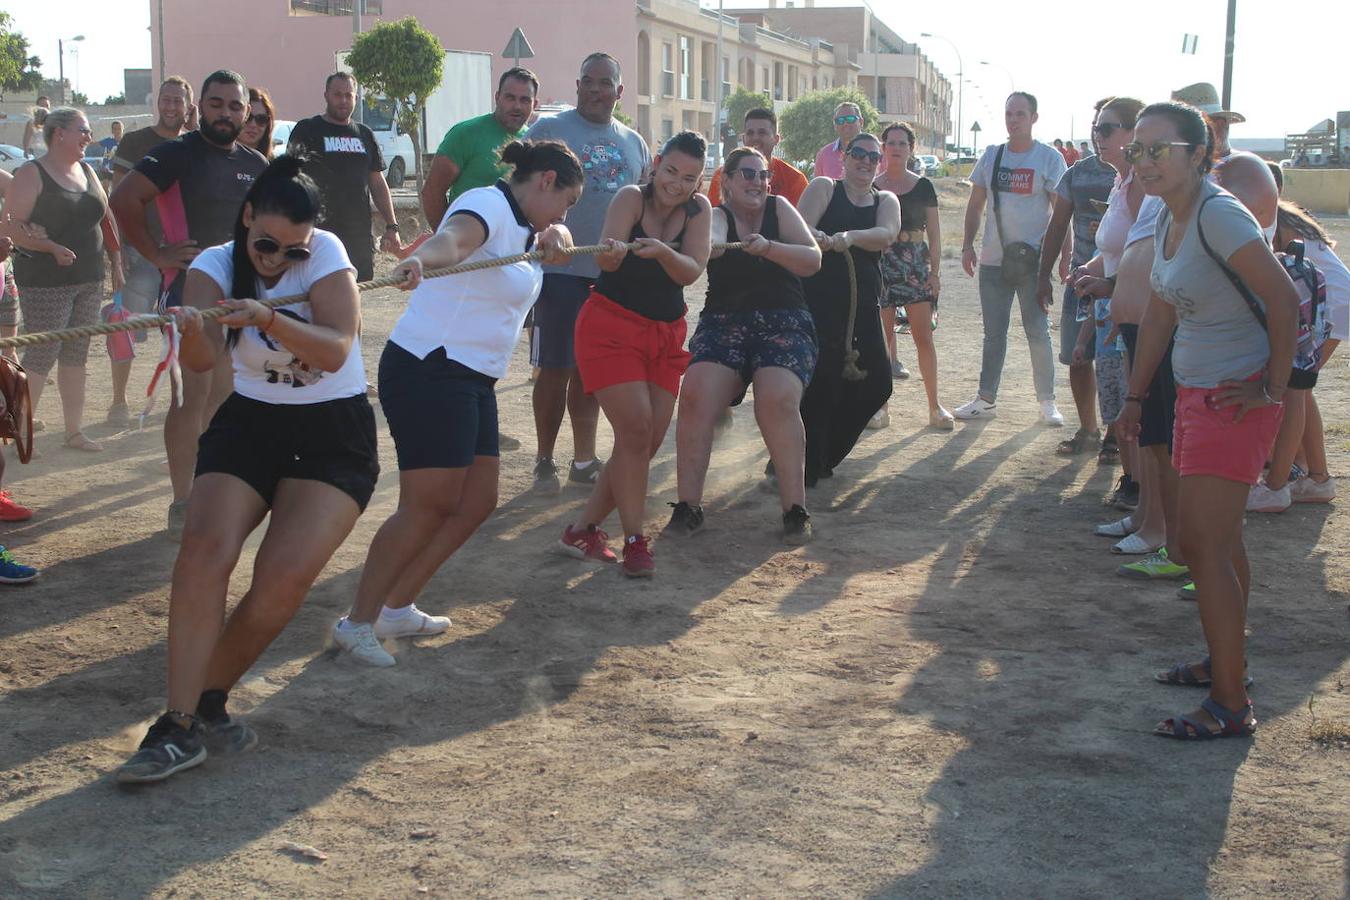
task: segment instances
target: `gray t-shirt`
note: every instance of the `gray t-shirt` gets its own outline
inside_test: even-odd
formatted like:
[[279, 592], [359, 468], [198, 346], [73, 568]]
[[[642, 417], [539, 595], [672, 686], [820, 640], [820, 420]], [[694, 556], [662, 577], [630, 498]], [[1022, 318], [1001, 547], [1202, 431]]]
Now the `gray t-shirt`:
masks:
[[[1035, 142], [1025, 153], [1014, 153], [1005, 146], [998, 173], [993, 172], [994, 162], [1000, 145], [990, 145], [981, 156], [970, 176], [971, 183], [988, 189], [984, 230], [979, 261], [981, 265], [1001, 266], [1003, 243], [1021, 242], [1040, 247], [1050, 220], [1055, 189], [1067, 170], [1063, 156], [1052, 147], [1040, 142]], [[999, 235], [993, 208], [993, 190], [1000, 191], [1000, 216], [1007, 230], [1007, 235]]]
[[[1197, 233], [1195, 214], [1185, 225], [1185, 232], [1172, 259], [1164, 259], [1165, 240], [1172, 223], [1170, 211], [1165, 209], [1159, 214], [1150, 287], [1158, 296], [1176, 308], [1178, 323], [1172, 364], [1178, 385], [1210, 389], [1225, 381], [1246, 379], [1263, 368], [1269, 357], [1269, 338], [1247, 303], [1202, 244]], [[1196, 210], [1209, 196], [1218, 196], [1204, 206], [1201, 224], [1210, 247], [1224, 260], [1252, 241], [1265, 242], [1261, 228], [1247, 209], [1233, 195], [1206, 181], [1196, 201]]]
[[[644, 183], [651, 172], [651, 154], [641, 135], [616, 120], [603, 125], [588, 121], [575, 110], [568, 110], [556, 115], [538, 120], [525, 136], [530, 140], [550, 139], [562, 141], [576, 154], [583, 168], [583, 192], [578, 202], [567, 214], [565, 222], [576, 245], [593, 245], [599, 242], [608, 208], [616, 193], [625, 185]], [[577, 256], [567, 266], [545, 266], [545, 272], [599, 278], [599, 269], [594, 256]]]
[[1109, 200], [1116, 177], [1116, 170], [1094, 155], [1082, 159], [1072, 165], [1060, 180], [1055, 190], [1057, 195], [1073, 204], [1073, 244], [1072, 265], [1077, 266], [1085, 265], [1096, 253], [1096, 234], [1103, 217], [1104, 210], [1099, 210], [1092, 201], [1105, 203]]

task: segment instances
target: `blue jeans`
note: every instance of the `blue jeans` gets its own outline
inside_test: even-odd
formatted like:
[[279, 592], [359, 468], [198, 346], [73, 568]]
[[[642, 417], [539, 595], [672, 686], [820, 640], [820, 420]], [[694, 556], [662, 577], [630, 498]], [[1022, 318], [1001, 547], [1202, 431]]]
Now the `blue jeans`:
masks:
[[996, 401], [1006, 356], [1008, 331], [1014, 294], [1019, 302], [1023, 327], [1029, 347], [1037, 401], [1054, 400], [1054, 366], [1047, 314], [1041, 309], [1036, 297], [1036, 282], [1034, 273], [1015, 287], [1005, 282], [999, 266], [980, 265], [979, 270], [979, 291], [984, 328], [982, 362], [979, 385], [979, 396], [992, 403]]

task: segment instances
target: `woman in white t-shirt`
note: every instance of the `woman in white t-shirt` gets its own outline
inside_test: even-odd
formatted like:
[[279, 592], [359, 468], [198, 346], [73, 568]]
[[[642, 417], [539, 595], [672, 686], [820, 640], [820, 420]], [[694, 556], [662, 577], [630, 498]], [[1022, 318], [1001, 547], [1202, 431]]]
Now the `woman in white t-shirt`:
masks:
[[514, 167], [510, 180], [464, 192], [451, 206], [436, 233], [394, 271], [413, 292], [407, 310], [395, 326], [381, 358], [379, 380], [381, 405], [395, 443], [400, 473], [399, 506], [373, 539], [351, 613], [334, 626], [334, 642], [362, 662], [375, 666], [392, 666], [396, 660], [380, 645], [380, 638], [439, 633], [450, 627], [448, 618], [423, 614], [412, 603], [441, 565], [471, 536], [496, 507], [499, 470], [498, 423], [494, 383], [504, 375], [526, 315], [543, 284], [540, 261], [530, 260], [422, 282], [423, 270], [514, 256], [538, 248], [550, 263], [562, 262], [572, 237], [561, 221], [582, 194], [581, 164], [567, 146], [557, 141], [512, 141], [501, 150], [501, 161]]
[[[283, 155], [260, 174], [246, 196], [230, 243], [206, 249], [193, 261], [187, 276], [183, 307], [174, 309], [182, 335], [181, 362], [196, 372], [210, 371], [222, 353], [231, 353], [235, 390], [218, 410], [200, 440], [197, 465], [169, 599], [168, 710], [153, 724], [138, 750], [118, 772], [119, 782], [155, 782], [205, 761], [207, 753], [249, 750], [258, 739], [249, 727], [226, 713], [227, 693], [292, 618], [318, 575], [351, 530], [373, 493], [378, 473], [374, 416], [367, 398], [358, 334], [359, 298], [352, 266], [339, 239], [313, 226], [322, 201], [315, 183], [301, 172], [302, 159]], [[243, 543], [270, 512], [270, 521], [254, 561], [251, 585], [226, 622], [226, 595]], [[303, 301], [271, 309], [254, 300], [303, 294]], [[208, 324], [198, 311], [224, 303], [231, 312]]]
[[[1201, 112], [1185, 104], [1160, 102], [1144, 109], [1136, 125], [1136, 141], [1124, 149], [1146, 191], [1166, 203], [1157, 224], [1149, 306], [1142, 322], [1121, 423], [1126, 434], [1138, 434], [1142, 398], [1175, 330], [1173, 365], [1177, 387], [1172, 463], [1180, 478], [1177, 512], [1179, 545], [1195, 583], [1209, 655], [1198, 663], [1182, 663], [1156, 677], [1165, 684], [1209, 687], [1209, 695], [1198, 710], [1163, 720], [1154, 733], [1187, 741], [1250, 736], [1257, 726], [1246, 691], [1246, 610], [1251, 576], [1243, 540], [1243, 513], [1250, 486], [1256, 482], [1277, 431], [1294, 354], [1298, 295], [1254, 218], [1237, 199], [1206, 179], [1213, 155], [1214, 134]], [[1229, 279], [1244, 284], [1250, 299]]]

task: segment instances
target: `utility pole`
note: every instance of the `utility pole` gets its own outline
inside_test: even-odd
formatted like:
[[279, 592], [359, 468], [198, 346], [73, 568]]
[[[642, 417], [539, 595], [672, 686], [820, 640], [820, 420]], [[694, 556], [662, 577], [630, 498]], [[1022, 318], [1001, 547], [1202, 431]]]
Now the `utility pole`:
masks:
[[1232, 109], [1232, 80], [1235, 40], [1235, 24], [1237, 0], [1228, 0], [1224, 64], [1221, 105], [1223, 109]]
[[714, 118], [713, 129], [714, 135], [713, 157], [719, 168], [724, 160], [722, 112], [722, 107], [725, 100], [723, 93], [724, 72], [723, 65], [723, 0], [718, 0], [718, 12], [714, 96]]
[[[353, 22], [353, 49], [357, 37], [361, 36], [362, 30], [361, 12], [364, 0], [349, 0], [352, 4]], [[363, 124], [362, 86], [358, 83], [356, 87], [355, 107], [353, 113], [354, 120], [359, 124]]]

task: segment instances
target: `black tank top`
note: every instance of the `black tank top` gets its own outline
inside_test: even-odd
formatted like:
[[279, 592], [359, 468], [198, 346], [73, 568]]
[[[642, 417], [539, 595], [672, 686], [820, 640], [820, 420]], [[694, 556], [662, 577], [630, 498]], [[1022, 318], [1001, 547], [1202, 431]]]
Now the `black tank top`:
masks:
[[[716, 259], [710, 259], [707, 267], [708, 287], [703, 310], [714, 312], [735, 312], [760, 310], [805, 308], [805, 301], [801, 280], [776, 262], [732, 249]], [[759, 234], [769, 240], [779, 240], [778, 205], [776, 197], [768, 195]], [[739, 241], [733, 212], [724, 204], [719, 207], [727, 218], [727, 243]]]
[[[828, 336], [842, 336], [846, 326], [850, 300], [847, 265], [839, 252], [827, 251], [822, 253], [822, 266], [817, 274], [803, 280], [807, 303], [813, 315], [818, 333], [823, 340]], [[850, 201], [845, 191], [844, 181], [836, 181], [829, 205], [819, 221], [817, 229], [827, 234], [868, 229], [876, 226], [880, 195], [874, 187], [870, 191], [871, 205], [859, 207]], [[847, 250], [854, 258], [858, 285], [858, 307], [860, 312], [878, 307], [881, 291], [880, 252], [861, 249], [855, 246]]]
[[97, 177], [87, 164], [80, 163], [87, 183], [83, 191], [70, 190], [59, 184], [40, 162], [33, 162], [41, 176], [41, 188], [29, 218], [32, 223], [43, 226], [51, 240], [71, 250], [77, 257], [71, 266], [59, 266], [54, 256], [48, 253], [33, 253], [30, 258], [16, 255], [14, 259], [15, 278], [20, 287], [57, 287], [101, 281], [104, 276], [102, 221], [106, 212], [106, 204], [97, 186]]
[[[595, 287], [596, 291], [621, 306], [643, 317], [657, 321], [670, 322], [683, 318], [686, 310], [682, 286], [675, 283], [657, 260], [640, 258], [631, 252], [624, 257], [619, 268], [611, 273], [602, 271]], [[670, 243], [678, 243], [683, 240], [691, 210], [698, 211], [692, 202], [685, 207], [686, 223]], [[630, 234], [629, 242], [646, 236], [639, 217]]]

